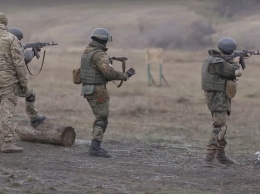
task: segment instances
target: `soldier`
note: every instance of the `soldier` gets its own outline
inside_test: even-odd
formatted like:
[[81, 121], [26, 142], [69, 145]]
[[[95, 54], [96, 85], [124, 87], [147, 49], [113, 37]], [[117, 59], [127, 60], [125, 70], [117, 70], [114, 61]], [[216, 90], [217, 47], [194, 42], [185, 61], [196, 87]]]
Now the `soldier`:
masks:
[[92, 139], [91, 144], [89, 150], [89, 155], [99, 157], [111, 157], [105, 149], [101, 148], [101, 143], [108, 124], [109, 108], [109, 102], [110, 98], [107, 90], [106, 85], [108, 81], [117, 80], [121, 80], [125, 81], [133, 75], [135, 74], [135, 70], [131, 68], [125, 73], [114, 70], [112, 66], [108, 56], [106, 53], [107, 49], [106, 46], [107, 42], [112, 42], [112, 37], [108, 30], [103, 28], [97, 28], [92, 32], [91, 36], [92, 42], [90, 42], [89, 46], [85, 49], [81, 59], [81, 74], [82, 88], [81, 95], [84, 96], [90, 105], [95, 116], [95, 120], [93, 124]]
[[7, 25], [8, 21], [6, 16], [4, 13], [0, 13], [0, 122], [1, 143], [2, 141], [1, 150], [2, 153], [22, 152], [23, 148], [16, 146], [14, 142], [14, 135], [15, 131], [13, 127], [13, 116], [17, 102], [16, 89], [19, 88], [21, 93], [25, 94], [27, 91], [27, 73], [26, 69], [23, 55], [23, 51], [19, 42], [17, 38], [12, 34], [7, 31]]
[[[242, 71], [240, 67], [239, 61], [239, 57], [234, 58], [230, 61], [225, 61], [225, 55], [230, 55], [237, 49], [237, 45], [236, 41], [231, 38], [225, 37], [220, 39], [218, 43], [218, 50], [213, 49], [208, 51], [209, 55], [204, 61], [202, 68], [202, 88], [204, 92], [207, 103], [208, 109], [210, 110], [213, 121], [213, 128], [211, 137], [208, 144], [205, 162], [205, 166], [212, 167], [224, 167], [230, 164], [234, 164], [234, 162], [228, 158], [225, 154], [225, 148], [227, 144], [225, 137], [224, 139], [227, 129], [227, 116], [229, 116], [231, 111], [231, 98], [233, 98], [236, 92], [236, 82], [235, 84], [236, 77], [242, 76]], [[232, 88], [231, 94], [230, 96], [230, 91], [226, 90]]]
[[[41, 123], [43, 123], [46, 118], [46, 116], [44, 116], [38, 115], [38, 111], [35, 106], [35, 102], [36, 96], [35, 91], [32, 89], [28, 89], [28, 92], [24, 95], [26, 96], [20, 95], [21, 97], [25, 97], [26, 112], [31, 121], [31, 125], [34, 127], [35, 127]], [[31, 49], [27, 49], [25, 50], [24, 51], [24, 56], [25, 64], [28, 65], [32, 60], [35, 56], [35, 52]], [[22, 39], [23, 39], [23, 35], [22, 31], [18, 28], [14, 27], [10, 28], [9, 27], [9, 32], [16, 36], [20, 42]], [[21, 45], [22, 47], [22, 44], [20, 43]], [[40, 50], [41, 49], [37, 50], [40, 51]]]

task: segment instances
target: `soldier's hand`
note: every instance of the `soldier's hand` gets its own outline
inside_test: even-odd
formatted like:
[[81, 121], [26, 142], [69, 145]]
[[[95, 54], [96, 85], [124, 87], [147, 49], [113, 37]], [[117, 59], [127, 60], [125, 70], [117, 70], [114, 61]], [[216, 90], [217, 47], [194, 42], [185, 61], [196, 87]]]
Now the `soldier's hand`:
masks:
[[246, 53], [246, 56], [243, 57], [246, 59], [252, 56], [252, 54], [250, 53]]
[[41, 48], [36, 48], [36, 51], [39, 52], [41, 51]]
[[235, 76], [237, 77], [241, 77], [242, 75], [242, 69], [240, 68], [241, 69], [235, 70]]
[[128, 77], [129, 78], [135, 74], [135, 69], [131, 68], [129, 69], [128, 69], [126, 73]]
[[27, 92], [28, 91], [28, 87], [26, 86], [20, 86], [20, 91], [21, 95], [25, 95]]
[[110, 64], [113, 64], [113, 60], [110, 56], [109, 58]]
[[239, 63], [240, 61], [240, 57], [239, 56], [234, 58], [233, 58], [232, 62]]

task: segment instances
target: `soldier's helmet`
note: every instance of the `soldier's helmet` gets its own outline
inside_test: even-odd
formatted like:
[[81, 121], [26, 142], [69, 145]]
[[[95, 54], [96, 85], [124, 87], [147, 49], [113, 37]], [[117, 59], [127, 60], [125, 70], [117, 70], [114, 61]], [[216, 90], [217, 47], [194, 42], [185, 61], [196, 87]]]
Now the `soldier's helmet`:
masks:
[[91, 34], [91, 39], [96, 39], [100, 40], [104, 42], [112, 42], [112, 38], [113, 40], [112, 36], [108, 30], [104, 28], [96, 28], [96, 30], [95, 28]]
[[8, 20], [6, 14], [5, 14], [1, 12], [0, 13], [0, 24], [8, 25], [6, 24], [8, 24]]
[[18, 39], [18, 40], [22, 40], [23, 38], [23, 34], [21, 30], [19, 28], [15, 27], [11, 27], [10, 29], [9, 27], [9, 32], [16, 36]]
[[217, 45], [220, 50], [221, 51], [225, 54], [229, 55], [233, 53], [237, 48], [237, 44], [235, 40], [231, 38], [227, 37], [223, 37], [225, 38], [221, 38], [218, 43], [218, 45]]

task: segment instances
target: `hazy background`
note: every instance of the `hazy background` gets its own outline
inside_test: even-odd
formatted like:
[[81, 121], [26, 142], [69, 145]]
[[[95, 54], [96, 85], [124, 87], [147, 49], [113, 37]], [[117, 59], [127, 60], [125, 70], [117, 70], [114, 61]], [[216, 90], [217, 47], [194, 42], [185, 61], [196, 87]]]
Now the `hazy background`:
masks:
[[[15, 26], [20, 28], [24, 33], [23, 43], [37, 41], [57, 41], [59, 46], [47, 48], [47, 54], [43, 72], [38, 76], [30, 78], [30, 86], [37, 91], [37, 105], [39, 110], [58, 122], [65, 122], [74, 126], [83, 137], [90, 138], [93, 116], [87, 102], [79, 96], [80, 86], [72, 84], [71, 70], [79, 66], [81, 53], [90, 40], [89, 36], [95, 27], [104, 27], [110, 30], [115, 40], [108, 44], [109, 49], [108, 54], [118, 56], [123, 55], [129, 58], [127, 66], [136, 68], [137, 74], [118, 89], [112, 84], [108, 85], [111, 96], [110, 131], [107, 135], [111, 138], [126, 136], [139, 138], [158, 139], [180, 139], [181, 135], [183, 140], [196, 141], [204, 147], [206, 143], [211, 126], [211, 118], [205, 104], [200, 84], [200, 72], [202, 61], [207, 55], [207, 49], [213, 48], [219, 39], [225, 35], [236, 39], [240, 49], [255, 49], [260, 48], [258, 38], [260, 34], [259, 15], [258, 9], [260, 5], [259, 1], [249, 0], [245, 1], [241, 0], [220, 0], [212, 1], [208, 0], [136, 1], [52, 1], [48, 0], [44, 1], [1, 1], [1, 11], [7, 14], [9, 21], [9, 27]], [[254, 56], [247, 61], [248, 66], [244, 72], [244, 76], [238, 82], [239, 87], [237, 96], [234, 101], [229, 134], [235, 136], [244, 132], [245, 142], [249, 138], [256, 141], [252, 146], [258, 149], [259, 125], [259, 75], [260, 69], [258, 56]], [[164, 49], [163, 60], [163, 73], [171, 87], [158, 87], [159, 81], [159, 64], [153, 64], [151, 70], [157, 86], [148, 87], [147, 78], [146, 49], [154, 47]], [[38, 69], [41, 61], [34, 60], [30, 66], [35, 73]], [[22, 100], [17, 113], [24, 115], [24, 106]], [[233, 145], [242, 142], [243, 138], [233, 138]], [[191, 140], [189, 134], [195, 132], [195, 138]], [[120, 70], [120, 64], [115, 63], [115, 68]], [[181, 130], [179, 136], [175, 130]]]
[[[169, 1], [159, 0], [148, 1], [136, 0], [128, 1], [102, 0], [68, 0], [62, 1], [0, 0], [0, 11], [5, 12], [9, 20], [9, 27], [16, 26], [24, 32], [24, 43], [38, 41], [55, 41], [60, 45], [53, 47], [48, 47], [43, 70], [37, 77], [29, 76], [29, 86], [37, 92], [36, 104], [40, 114], [46, 115], [48, 119], [60, 125], [70, 125], [75, 127], [78, 139], [90, 140], [94, 116], [86, 100], [80, 96], [81, 85], [74, 85], [72, 81], [72, 69], [80, 66], [81, 53], [89, 42], [92, 30], [98, 27], [104, 27], [111, 31], [114, 41], [108, 44], [108, 56], [128, 56], [127, 68], [136, 68], [136, 75], [132, 77], [119, 88], [109, 82], [108, 87], [111, 98], [109, 124], [105, 137], [104, 145], [112, 148], [112, 160], [97, 160], [86, 156], [86, 146], [80, 145], [64, 150], [45, 145], [25, 144], [27, 151], [19, 161], [24, 165], [25, 173], [33, 177], [43, 177], [42, 173], [46, 172], [47, 180], [53, 180], [52, 193], [56, 193], [54, 189], [64, 189], [65, 194], [69, 187], [75, 194], [80, 187], [83, 191], [87, 186], [89, 193], [103, 193], [107, 190], [98, 189], [92, 190], [97, 184], [105, 182], [105, 188], [110, 187], [122, 194], [120, 188], [126, 191], [141, 191], [137, 193], [154, 193], [154, 188], [166, 188], [160, 193], [171, 193], [176, 184], [185, 193], [210, 193], [210, 191], [232, 193], [259, 193], [259, 174], [256, 168], [252, 167], [255, 152], [260, 150], [260, 87], [260, 56], [253, 56], [245, 62], [247, 66], [238, 82], [238, 92], [232, 103], [232, 113], [228, 120], [227, 142], [227, 154], [240, 164], [226, 170], [200, 169], [206, 147], [212, 128], [211, 116], [207, 108], [201, 87], [201, 67], [208, 49], [214, 48], [219, 39], [225, 36], [234, 38], [238, 43], [239, 49], [260, 49], [260, 43], [260, 1], [254, 0], [173, 0]], [[157, 85], [148, 87], [146, 49], [155, 48], [163, 49], [163, 74], [170, 86], [159, 87], [159, 63], [152, 63], [151, 73]], [[26, 119], [24, 99], [20, 98], [16, 112], [16, 119]], [[41, 60], [34, 59], [29, 66], [34, 74], [40, 69]], [[8, 164], [16, 166], [20, 173], [20, 165], [7, 156], [3, 160]], [[9, 187], [10, 180], [18, 176], [2, 174], [9, 179], [5, 184]], [[19, 183], [10, 188], [31, 187]], [[121, 70], [120, 63], [114, 62], [114, 69]], [[64, 183], [60, 175], [64, 173], [67, 178]], [[57, 174], [52, 177], [48, 174], [51, 170]], [[96, 173], [105, 170], [106, 174], [102, 173], [97, 177]], [[164, 185], [164, 180], [168, 182], [169, 190]], [[68, 167], [61, 168], [62, 163], [67, 163]], [[45, 158], [45, 167], [40, 166]], [[122, 168], [122, 172], [118, 170], [118, 163]], [[57, 160], [56, 153], [62, 156]], [[53, 165], [49, 168], [49, 159]], [[52, 185], [42, 181], [43, 185]], [[38, 158], [39, 163], [35, 162], [34, 158]], [[77, 180], [75, 173], [80, 175]], [[116, 176], [111, 180], [111, 174]], [[50, 194], [50, 188], [45, 192]], [[198, 192], [190, 190], [196, 188]], [[28, 162], [30, 157], [33, 162]], [[154, 160], [150, 160], [153, 155]]]
[[148, 1], [141, 0], [125, 1], [121, 0], [95, 1], [83, 0], [69, 1], [52, 1], [48, 0], [44, 1], [17, 1], [12, 0], [10, 1], [1, 1], [1, 10], [8, 14], [10, 21], [9, 25], [19, 26], [25, 32], [25, 40], [51, 39], [55, 39], [65, 46], [73, 45], [78, 46], [85, 43], [88, 39], [89, 35], [94, 28], [102, 26], [108, 28], [114, 36], [115, 40], [112, 47], [127, 48], [137, 48], [142, 49], [148, 47], [161, 47], [167, 49], [175, 49], [194, 50], [207, 48], [215, 43], [221, 36], [231, 36], [237, 40], [241, 48], [257, 48], [259, 45], [257, 38], [260, 32], [257, 20], [258, 16], [259, 4], [258, 0], [231, 0], [227, 1], [223, 0], [186, 0], [158, 1], [154, 0]]

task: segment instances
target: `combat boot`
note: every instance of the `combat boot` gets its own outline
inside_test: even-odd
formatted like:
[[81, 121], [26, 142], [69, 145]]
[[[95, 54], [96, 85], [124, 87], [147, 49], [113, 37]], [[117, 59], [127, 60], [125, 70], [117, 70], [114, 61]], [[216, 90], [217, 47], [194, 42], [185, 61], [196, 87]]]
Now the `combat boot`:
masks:
[[16, 146], [13, 142], [9, 142], [7, 143], [3, 142], [1, 148], [1, 152], [4, 153], [18, 153], [23, 152], [23, 148], [21, 147]]
[[100, 147], [101, 143], [102, 142], [94, 139], [92, 139], [91, 144], [89, 150], [89, 156], [102, 157], [106, 158], [110, 158], [112, 156], [110, 155], [109, 155], [107, 151]]
[[217, 161], [215, 157], [217, 152], [217, 150], [215, 149], [208, 149], [206, 154], [206, 158], [204, 162], [204, 167], [209, 167], [214, 168], [218, 167], [219, 168], [224, 168], [227, 166], [223, 164], [221, 164]]
[[36, 117], [31, 119], [31, 124], [34, 128], [35, 127], [42, 123], [46, 120], [46, 116], [38, 116]]
[[224, 147], [223, 149], [217, 150], [216, 159], [217, 159], [219, 163], [229, 165], [235, 164], [234, 161], [230, 160], [225, 154], [225, 152]]

